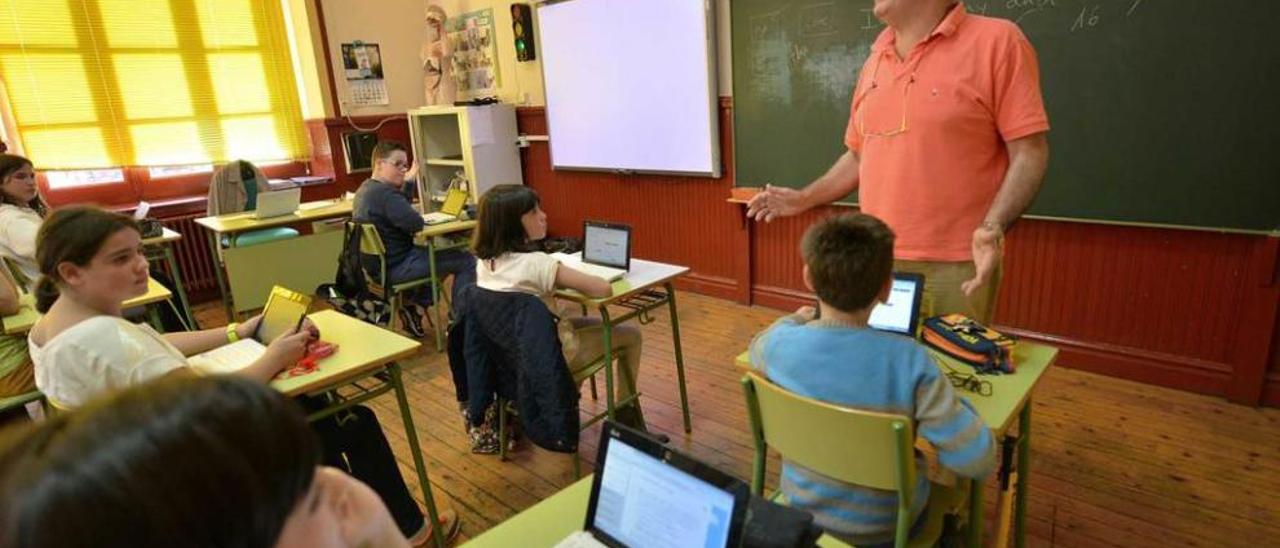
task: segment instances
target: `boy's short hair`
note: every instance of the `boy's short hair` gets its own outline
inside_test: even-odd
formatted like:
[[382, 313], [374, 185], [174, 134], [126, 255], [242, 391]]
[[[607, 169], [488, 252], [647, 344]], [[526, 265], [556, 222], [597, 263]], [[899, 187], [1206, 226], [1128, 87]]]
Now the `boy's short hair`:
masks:
[[813, 288], [821, 301], [841, 311], [860, 310], [872, 304], [892, 273], [895, 234], [884, 222], [873, 216], [857, 213], [828, 217], [816, 223], [806, 231], [801, 244], [801, 253], [810, 273]]
[[407, 146], [395, 140], [381, 140], [376, 143], [372, 151], [371, 158], [371, 163], [376, 163], [381, 160], [387, 160], [396, 151], [401, 151], [408, 154]]

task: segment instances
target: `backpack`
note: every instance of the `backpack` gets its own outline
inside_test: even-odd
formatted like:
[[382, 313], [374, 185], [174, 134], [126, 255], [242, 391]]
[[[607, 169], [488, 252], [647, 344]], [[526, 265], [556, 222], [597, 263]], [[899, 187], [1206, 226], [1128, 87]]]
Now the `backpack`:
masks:
[[369, 292], [360, 254], [361, 233], [358, 224], [349, 222], [344, 225], [343, 247], [338, 260], [338, 265], [333, 284], [323, 284], [316, 289], [316, 294], [324, 298], [336, 309], [342, 313], [376, 325], [390, 325], [391, 315], [389, 303]]

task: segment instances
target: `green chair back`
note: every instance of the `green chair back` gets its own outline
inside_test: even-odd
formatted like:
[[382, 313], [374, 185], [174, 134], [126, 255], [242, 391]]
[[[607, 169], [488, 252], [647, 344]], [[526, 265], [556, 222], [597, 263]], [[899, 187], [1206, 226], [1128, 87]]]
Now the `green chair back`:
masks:
[[767, 447], [773, 447], [784, 459], [829, 477], [851, 484], [897, 492], [899, 501], [898, 518], [898, 538], [907, 538], [916, 477], [913, 449], [914, 436], [912, 420], [906, 416], [865, 411], [831, 404], [794, 394], [754, 372], [748, 372], [742, 379], [755, 446], [752, 489], [758, 496], [763, 494]]

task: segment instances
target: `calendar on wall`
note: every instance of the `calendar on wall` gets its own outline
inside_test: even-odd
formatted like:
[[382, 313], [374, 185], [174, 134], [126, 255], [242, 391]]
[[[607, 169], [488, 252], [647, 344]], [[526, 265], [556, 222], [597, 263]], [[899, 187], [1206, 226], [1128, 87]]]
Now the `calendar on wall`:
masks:
[[349, 104], [356, 107], [390, 104], [378, 45], [356, 41], [341, 44], [344, 72], [348, 84]]

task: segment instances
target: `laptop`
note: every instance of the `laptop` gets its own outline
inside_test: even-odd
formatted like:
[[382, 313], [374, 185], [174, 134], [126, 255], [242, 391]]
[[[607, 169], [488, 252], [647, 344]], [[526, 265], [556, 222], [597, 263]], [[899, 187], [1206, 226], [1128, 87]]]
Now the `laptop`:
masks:
[[899, 334], [913, 338], [917, 336], [922, 298], [924, 291], [924, 276], [917, 273], [905, 273], [895, 272], [888, 301], [879, 304], [873, 309], [868, 323], [873, 329]]
[[283, 334], [300, 326], [311, 304], [312, 297], [275, 285], [268, 297], [260, 322], [252, 336], [191, 357], [188, 362], [201, 373], [212, 374], [232, 373], [246, 367], [262, 356], [268, 344]]
[[301, 188], [294, 188], [265, 192], [260, 192], [256, 197], [256, 208], [253, 214], [254, 219], [264, 219], [293, 214], [299, 208], [301, 195]]
[[468, 192], [458, 189], [450, 189], [447, 194], [444, 202], [439, 211], [423, 214], [423, 218], [426, 224], [431, 225], [440, 224], [457, 220], [462, 211], [465, 206], [468, 196]]
[[611, 282], [624, 276], [629, 271], [631, 256], [631, 227], [627, 225], [594, 221], [584, 221], [583, 249], [580, 255], [557, 253], [552, 256], [574, 269], [599, 277]]
[[667, 447], [646, 435], [606, 420], [602, 429], [596, 468], [583, 530], [570, 535], [558, 544], [558, 548], [599, 547], [620, 547], [637, 548], [691, 546], [713, 548], [738, 546], [744, 525], [750, 496], [746, 483]]

